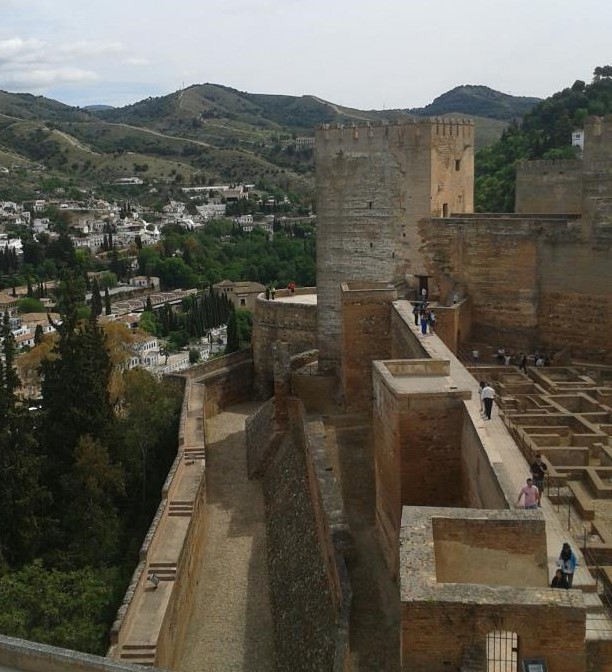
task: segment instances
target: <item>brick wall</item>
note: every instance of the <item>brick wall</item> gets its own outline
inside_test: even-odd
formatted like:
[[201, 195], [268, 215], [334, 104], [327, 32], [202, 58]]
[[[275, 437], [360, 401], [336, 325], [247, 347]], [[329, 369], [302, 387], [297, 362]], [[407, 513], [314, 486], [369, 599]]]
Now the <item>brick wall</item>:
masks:
[[[266, 300], [260, 297], [257, 301], [253, 318], [253, 337], [254, 389], [258, 398], [265, 399], [271, 396], [273, 389], [273, 375], [274, 361], [272, 349], [275, 342], [279, 340], [288, 343], [291, 355], [296, 355], [302, 352], [316, 348], [317, 320], [317, 305]], [[312, 289], [301, 288], [298, 293], [315, 293]]]
[[482, 643], [490, 631], [499, 630], [518, 633], [519, 659], [545, 657], [549, 672], [585, 672], [586, 666], [584, 647], [585, 627], [584, 610], [565, 592], [546, 589], [523, 591], [497, 588], [498, 596], [507, 593], [509, 604], [479, 604], [469, 598], [467, 587], [465, 603], [456, 603], [433, 600], [426, 602], [402, 605], [402, 669], [406, 672], [443, 672], [460, 668], [465, 650]]
[[363, 283], [342, 283], [342, 379], [345, 407], [349, 410], [369, 410], [371, 406], [372, 390], [372, 370], [371, 361], [379, 359], [388, 359], [391, 355], [391, 334], [389, 327], [391, 316], [391, 302], [397, 298], [396, 290], [381, 283], [377, 286]]

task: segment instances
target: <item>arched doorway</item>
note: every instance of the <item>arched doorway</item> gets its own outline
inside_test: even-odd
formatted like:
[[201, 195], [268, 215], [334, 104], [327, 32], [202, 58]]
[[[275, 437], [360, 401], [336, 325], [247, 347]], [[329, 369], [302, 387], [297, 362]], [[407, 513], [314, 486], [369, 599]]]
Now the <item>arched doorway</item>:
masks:
[[518, 636], [515, 632], [503, 630], [493, 630], [486, 635], [486, 648], [487, 672], [518, 672]]

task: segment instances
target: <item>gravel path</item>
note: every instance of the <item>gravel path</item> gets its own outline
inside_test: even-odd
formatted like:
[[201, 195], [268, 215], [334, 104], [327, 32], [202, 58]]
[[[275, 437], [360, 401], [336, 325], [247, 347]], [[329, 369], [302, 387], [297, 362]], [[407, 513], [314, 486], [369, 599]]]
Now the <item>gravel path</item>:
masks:
[[272, 619], [269, 600], [263, 499], [259, 482], [247, 480], [244, 432], [244, 420], [259, 407], [258, 403], [250, 402], [234, 406], [207, 422], [207, 496], [209, 512], [206, 546], [199, 578], [194, 577], [195, 605], [186, 636], [183, 659], [177, 672], [273, 672], [275, 665]]

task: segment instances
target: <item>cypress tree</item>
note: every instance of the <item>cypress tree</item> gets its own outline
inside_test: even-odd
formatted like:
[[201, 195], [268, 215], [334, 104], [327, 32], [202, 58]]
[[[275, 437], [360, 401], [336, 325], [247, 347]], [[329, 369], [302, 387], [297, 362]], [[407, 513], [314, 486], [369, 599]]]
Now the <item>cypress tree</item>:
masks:
[[92, 318], [96, 319], [101, 315], [102, 311], [102, 301], [99, 288], [98, 282], [95, 276], [92, 283], [91, 312]]
[[110, 297], [108, 287], [106, 287], [105, 290], [105, 313], [108, 317], [112, 313]]
[[227, 324], [227, 340], [226, 353], [235, 352], [239, 350], [239, 337], [236, 313], [232, 305], [232, 307]]

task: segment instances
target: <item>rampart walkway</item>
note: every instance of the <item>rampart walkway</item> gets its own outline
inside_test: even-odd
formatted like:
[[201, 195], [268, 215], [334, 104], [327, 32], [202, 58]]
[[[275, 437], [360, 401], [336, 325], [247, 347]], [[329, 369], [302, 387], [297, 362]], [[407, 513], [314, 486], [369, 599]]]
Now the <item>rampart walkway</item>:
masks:
[[207, 421], [206, 465], [208, 528], [199, 576], [194, 576], [193, 588], [195, 592], [194, 607], [187, 630], [183, 658], [177, 672], [231, 672], [274, 672], [273, 627], [268, 590], [264, 507], [260, 482], [247, 480], [244, 429], [245, 419], [258, 408], [258, 404], [250, 402], [234, 406]]

